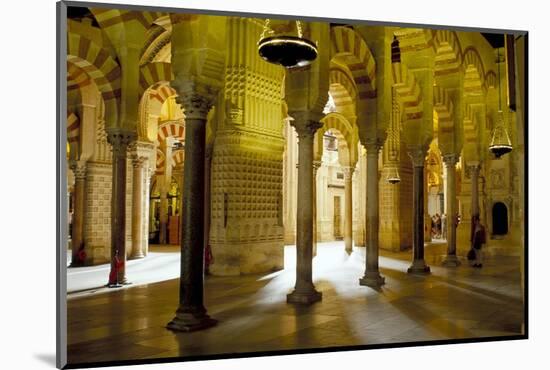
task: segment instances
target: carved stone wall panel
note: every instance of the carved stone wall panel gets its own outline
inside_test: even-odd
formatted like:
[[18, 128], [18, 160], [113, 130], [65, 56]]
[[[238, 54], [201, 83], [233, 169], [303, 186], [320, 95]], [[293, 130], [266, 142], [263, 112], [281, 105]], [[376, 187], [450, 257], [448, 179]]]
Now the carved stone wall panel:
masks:
[[283, 140], [245, 132], [232, 131], [218, 134], [215, 142], [212, 162], [211, 219], [210, 242], [214, 256], [214, 263], [211, 268], [212, 273], [222, 275], [233, 275], [278, 269], [283, 267], [283, 229], [280, 219], [282, 208]]

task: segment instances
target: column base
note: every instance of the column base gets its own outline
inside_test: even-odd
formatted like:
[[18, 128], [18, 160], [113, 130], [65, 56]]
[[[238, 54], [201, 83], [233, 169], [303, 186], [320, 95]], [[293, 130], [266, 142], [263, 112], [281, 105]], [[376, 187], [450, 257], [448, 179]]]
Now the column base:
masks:
[[311, 291], [301, 292], [295, 290], [291, 293], [287, 295], [287, 303], [306, 304], [311, 304], [322, 300], [322, 293], [317, 291], [313, 287]]
[[408, 267], [407, 273], [414, 274], [430, 274], [430, 267], [426, 264], [424, 260], [415, 260], [409, 268]]
[[177, 312], [175, 317], [166, 326], [166, 328], [173, 331], [188, 332], [196, 331], [206, 329], [217, 325], [218, 321], [210, 317], [205, 313], [196, 314], [190, 313], [183, 313]]
[[377, 272], [368, 272], [363, 277], [359, 279], [359, 284], [363, 286], [375, 287], [379, 287], [385, 284], [385, 277], [383, 277]]
[[132, 255], [129, 257], [129, 260], [140, 259], [145, 257], [145, 255], [141, 253], [140, 254]]
[[459, 259], [458, 259], [456, 255], [447, 255], [442, 263], [443, 266], [448, 267], [457, 267], [461, 265], [461, 263]]

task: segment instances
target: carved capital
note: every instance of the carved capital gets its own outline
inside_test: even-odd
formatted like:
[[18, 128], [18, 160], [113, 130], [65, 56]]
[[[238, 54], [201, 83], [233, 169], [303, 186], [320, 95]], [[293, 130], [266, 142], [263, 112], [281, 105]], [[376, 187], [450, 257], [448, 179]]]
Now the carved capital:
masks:
[[127, 151], [130, 144], [135, 140], [137, 135], [136, 132], [127, 129], [119, 128], [111, 128], [107, 130], [107, 140], [112, 146], [113, 154], [115, 157], [122, 156], [126, 156]]
[[427, 153], [426, 149], [422, 147], [408, 147], [407, 150], [408, 154], [410, 157], [412, 161], [414, 167], [424, 167], [425, 161], [425, 160]]
[[364, 146], [367, 151], [367, 155], [378, 155], [381, 148], [382, 148], [383, 144], [383, 140], [379, 138], [369, 138], [365, 140], [364, 141]]
[[313, 169], [315, 174], [320, 167], [321, 167], [322, 163], [321, 161], [315, 160], [313, 162]]
[[316, 131], [324, 125], [320, 120], [320, 116], [314, 113], [305, 111], [295, 111], [297, 112], [292, 112], [291, 117], [294, 119], [289, 122], [295, 129], [299, 138], [312, 137], [314, 136]]
[[136, 141], [129, 145], [129, 149], [131, 150], [131, 157], [134, 168], [137, 168], [146, 165], [148, 165], [151, 158], [155, 152], [155, 146], [153, 143], [141, 141]]
[[460, 156], [459, 154], [453, 153], [443, 154], [443, 162], [448, 166], [454, 166], [458, 163]]
[[69, 162], [69, 166], [73, 172], [74, 175], [76, 180], [84, 180], [86, 177], [86, 172], [87, 168], [86, 166], [86, 162], [82, 161], [78, 161], [72, 160]]
[[198, 78], [194, 76], [184, 75], [181, 74], [176, 76], [175, 80], [171, 81], [171, 85], [175, 88], [178, 94], [176, 101], [184, 108], [184, 112], [186, 119], [197, 119], [206, 120], [208, 112], [214, 104], [217, 96], [217, 89], [214, 87], [198, 81]]
[[342, 167], [342, 168], [344, 175], [344, 179], [347, 181], [351, 181], [352, 179], [353, 174], [355, 169], [354, 167], [346, 166], [344, 167]]

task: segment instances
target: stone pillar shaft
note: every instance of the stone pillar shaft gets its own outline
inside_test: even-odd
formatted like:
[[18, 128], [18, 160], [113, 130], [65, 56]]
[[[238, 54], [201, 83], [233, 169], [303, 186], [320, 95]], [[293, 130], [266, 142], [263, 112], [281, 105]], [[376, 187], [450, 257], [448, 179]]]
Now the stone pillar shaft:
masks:
[[70, 165], [75, 177], [74, 193], [75, 191], [73, 210], [72, 233], [71, 237], [72, 243], [72, 251], [71, 266], [77, 266], [82, 265], [84, 261], [80, 261], [78, 254], [81, 246], [84, 246], [84, 221], [86, 198], [86, 165], [83, 163], [76, 162]]
[[379, 273], [379, 192], [378, 159], [379, 152], [381, 147], [381, 143], [367, 143], [367, 197], [366, 228], [367, 232], [366, 259], [366, 267], [364, 277], [360, 279], [360, 284], [368, 286], [379, 286], [384, 284], [385, 280]]
[[179, 306], [173, 320], [166, 325], [168, 329], [188, 332], [207, 328], [216, 325], [217, 321], [209, 317], [204, 306], [203, 288], [204, 284], [204, 253], [205, 189], [205, 142], [207, 114], [212, 104], [212, 100], [199, 95], [192, 91], [178, 91], [182, 97], [179, 102], [184, 107], [186, 114], [185, 147], [182, 201], [182, 207], [181, 211], [183, 235], [181, 242], [181, 264], [179, 298]]
[[414, 149], [409, 151], [413, 164], [413, 260], [412, 264], [408, 269], [408, 273], [429, 273], [430, 269], [428, 265], [426, 265], [424, 258], [424, 163], [426, 152], [422, 149]]
[[299, 165], [298, 172], [298, 190], [296, 248], [297, 253], [296, 274], [296, 282], [294, 291], [287, 296], [287, 301], [291, 303], [300, 303], [307, 304], [321, 300], [321, 293], [315, 290], [312, 280], [313, 234], [313, 142], [315, 131], [322, 125], [318, 122], [296, 117], [293, 124], [298, 134], [298, 138], [299, 156], [298, 161]]
[[126, 224], [125, 220], [126, 212], [126, 177], [127, 173], [126, 169], [127, 153], [128, 146], [135, 138], [135, 133], [128, 130], [120, 129], [112, 129], [108, 131], [108, 139], [112, 146], [113, 159], [112, 164], [112, 190], [111, 213], [111, 272], [109, 275], [109, 285], [117, 285], [126, 283], [125, 265], [126, 260], [125, 237]]
[[143, 219], [146, 214], [143, 205], [144, 205], [143, 196], [143, 186], [145, 174], [145, 158], [141, 157], [136, 157], [133, 162], [132, 203], [132, 250], [131, 259], [144, 258], [143, 243]]
[[352, 181], [354, 169], [353, 167], [343, 167], [344, 175], [345, 206], [344, 233], [345, 250], [349, 255], [352, 251], [353, 241], [353, 210], [352, 187]]
[[472, 180], [471, 187], [471, 198], [472, 196], [471, 205], [471, 212], [472, 216], [477, 214], [480, 215], [479, 202], [478, 184], [479, 180], [479, 172], [480, 168], [478, 164], [470, 165], [471, 182]]
[[313, 248], [312, 255], [316, 257], [317, 251], [317, 194], [317, 172], [321, 165], [321, 161], [314, 161], [313, 164], [313, 183], [312, 187], [313, 195], [312, 194], [313, 202], [313, 227], [312, 232]]
[[458, 161], [458, 156], [454, 154], [443, 155], [443, 160], [446, 166], [447, 177], [446, 188], [446, 198], [447, 220], [446, 224], [447, 232], [447, 242], [448, 246], [446, 259], [444, 260], [443, 264], [447, 266], [458, 266], [460, 263], [456, 255], [456, 225], [455, 220], [457, 211], [456, 206], [456, 164]]

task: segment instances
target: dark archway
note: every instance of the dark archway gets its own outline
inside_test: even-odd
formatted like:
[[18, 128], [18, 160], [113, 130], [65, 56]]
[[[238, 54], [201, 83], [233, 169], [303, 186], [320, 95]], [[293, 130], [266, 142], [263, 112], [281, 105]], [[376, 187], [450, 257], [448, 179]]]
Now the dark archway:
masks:
[[508, 232], [508, 213], [507, 208], [505, 204], [501, 202], [498, 202], [493, 205], [492, 213], [493, 227], [493, 235], [506, 235]]

